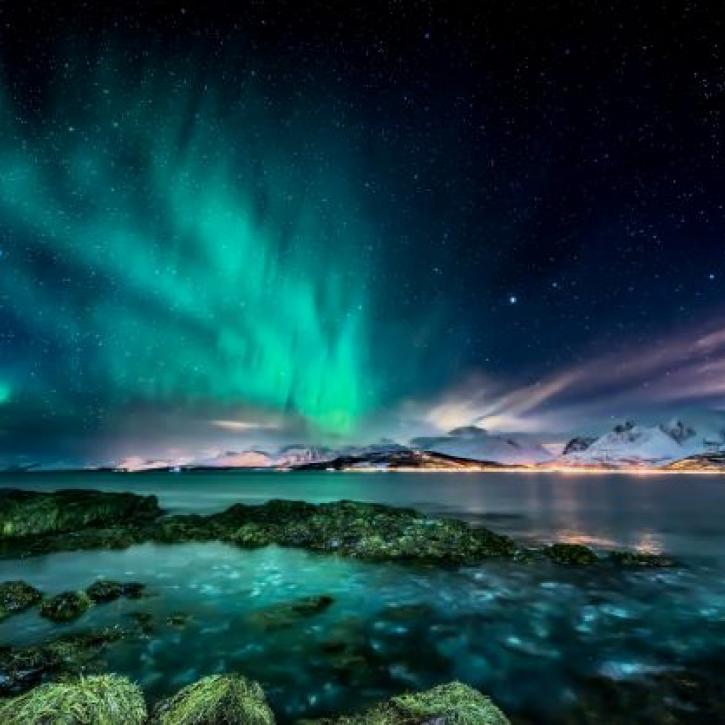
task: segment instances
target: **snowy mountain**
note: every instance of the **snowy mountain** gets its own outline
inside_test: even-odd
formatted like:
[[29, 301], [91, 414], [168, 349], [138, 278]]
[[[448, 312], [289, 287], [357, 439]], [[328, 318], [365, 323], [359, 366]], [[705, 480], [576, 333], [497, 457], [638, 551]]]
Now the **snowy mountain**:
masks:
[[648, 427], [639, 425], [631, 421], [615, 426], [613, 430], [597, 438], [578, 437], [570, 440], [558, 462], [568, 466], [599, 466], [612, 467], [635, 466], [658, 466], [699, 453], [703, 451], [703, 439], [691, 428], [677, 419], [667, 424]]
[[419, 437], [411, 440], [411, 446], [417, 449], [435, 452], [447, 455], [481, 461], [490, 461], [506, 464], [530, 464], [541, 463], [552, 460], [552, 454], [538, 443], [516, 435], [492, 434], [482, 428], [474, 426], [466, 426], [451, 430], [445, 436], [431, 437]]
[[239, 452], [229, 451], [221, 453], [216, 456], [196, 462], [195, 465], [200, 467], [223, 468], [255, 468], [268, 467], [273, 465], [274, 460], [269, 454], [263, 451], [255, 450], [247, 450]]
[[275, 467], [286, 468], [311, 463], [315, 463], [330, 460], [338, 455], [335, 450], [324, 447], [307, 446], [300, 444], [295, 444], [282, 447], [273, 458], [272, 462]]

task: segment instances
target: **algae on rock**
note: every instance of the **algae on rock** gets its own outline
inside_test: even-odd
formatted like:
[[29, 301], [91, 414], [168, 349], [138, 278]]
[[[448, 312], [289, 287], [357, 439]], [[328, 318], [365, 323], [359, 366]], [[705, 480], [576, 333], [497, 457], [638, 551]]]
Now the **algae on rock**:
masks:
[[88, 527], [100, 527], [130, 522], [150, 521], [161, 514], [156, 496], [140, 496], [130, 493], [113, 493], [90, 490], [65, 490], [53, 492], [34, 492], [15, 489], [1, 489], [0, 494], [0, 540], [62, 532], [78, 531]]
[[359, 715], [345, 716], [335, 719], [326, 719], [316, 722], [326, 725], [509, 725], [509, 720], [490, 698], [462, 683], [453, 681], [425, 691], [397, 696]]
[[0, 582], [0, 620], [25, 610], [39, 603], [43, 596], [39, 590], [23, 581], [19, 580]]
[[58, 594], [44, 601], [40, 609], [40, 615], [55, 622], [67, 622], [77, 618], [94, 604], [86, 592], [82, 591], [70, 591]]
[[160, 702], [155, 711], [153, 721], [159, 725], [274, 725], [275, 721], [274, 716], [266, 701], [264, 693], [259, 684], [236, 674], [226, 674], [208, 676], [184, 688], [167, 700]]
[[114, 674], [84, 677], [70, 682], [46, 683], [22, 695], [0, 702], [0, 722], [6, 725], [141, 725], [147, 720], [147, 710], [141, 690], [127, 678]]

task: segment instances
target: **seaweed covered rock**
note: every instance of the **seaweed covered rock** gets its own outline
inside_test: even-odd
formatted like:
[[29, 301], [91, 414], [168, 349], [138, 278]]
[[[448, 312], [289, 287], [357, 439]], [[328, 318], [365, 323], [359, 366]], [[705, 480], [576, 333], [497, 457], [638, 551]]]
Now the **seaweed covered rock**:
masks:
[[101, 603], [113, 601], [121, 597], [123, 593], [123, 585], [119, 582], [108, 580], [98, 580], [88, 587], [85, 592], [90, 599], [96, 603]]
[[361, 715], [345, 717], [332, 721], [338, 725], [508, 725], [509, 721], [502, 711], [485, 695], [460, 682], [452, 682], [421, 692], [402, 695], [392, 698]]
[[114, 674], [87, 677], [68, 682], [46, 683], [24, 694], [6, 701], [0, 701], [0, 721], [5, 725], [121, 725], [140, 725], [146, 721], [147, 711], [141, 690], [127, 678]]
[[77, 675], [91, 667], [99, 655], [109, 644], [134, 635], [134, 631], [117, 628], [102, 629], [62, 636], [43, 644], [24, 647], [8, 647], [0, 648], [0, 694], [5, 696], [21, 693], [41, 682], [61, 676]]
[[262, 688], [256, 683], [238, 675], [227, 674], [208, 676], [182, 689], [171, 698], [160, 703], [154, 713], [153, 721], [159, 725], [273, 725], [275, 721], [273, 714], [266, 701]]
[[90, 607], [93, 603], [91, 599], [86, 592], [80, 591], [63, 592], [44, 601], [40, 609], [40, 615], [53, 621], [58, 622], [67, 622], [77, 618]]
[[287, 628], [295, 625], [299, 620], [309, 618], [326, 610], [334, 601], [330, 595], [320, 595], [300, 598], [289, 602], [278, 603], [251, 613], [248, 621], [253, 625], [265, 630], [274, 630]]
[[61, 532], [79, 531], [87, 527], [101, 527], [128, 522], [138, 523], [151, 520], [161, 514], [156, 496], [141, 496], [129, 493], [112, 493], [89, 490], [65, 490], [54, 492], [35, 492], [13, 489], [2, 489], [0, 493], [0, 539], [7, 539]]
[[667, 557], [657, 554], [627, 551], [611, 551], [607, 559], [613, 564], [624, 567], [670, 567], [674, 566], [674, 561]]
[[39, 590], [23, 581], [15, 580], [0, 583], [0, 620], [29, 608], [35, 605], [41, 601], [42, 595]]
[[224, 532], [224, 539], [243, 546], [257, 546], [273, 542], [283, 546], [300, 547], [368, 560], [412, 560], [448, 563], [467, 563], [485, 558], [512, 556], [515, 550], [513, 540], [484, 529], [474, 528], [462, 521], [431, 518], [411, 509], [348, 501], [341, 501], [316, 505], [298, 501], [272, 500], [261, 506], [236, 505], [224, 512], [210, 517], [217, 528]]
[[547, 547], [542, 551], [545, 555], [557, 563], [568, 565], [590, 565], [598, 562], [599, 560], [593, 550], [586, 546], [578, 544], [557, 543]]

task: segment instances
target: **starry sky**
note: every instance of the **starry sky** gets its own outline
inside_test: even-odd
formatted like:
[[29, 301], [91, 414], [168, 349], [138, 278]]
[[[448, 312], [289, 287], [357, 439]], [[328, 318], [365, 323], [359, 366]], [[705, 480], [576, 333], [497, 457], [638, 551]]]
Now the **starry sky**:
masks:
[[718, 414], [725, 401], [725, 213], [723, 17], [716, 3], [534, 2], [463, 4], [437, 2], [295, 3], [56, 3], [45, 0], [0, 5], [0, 459], [104, 460], [120, 454], [273, 442], [399, 438], [474, 422], [490, 429], [549, 434], [608, 426], [612, 418]]

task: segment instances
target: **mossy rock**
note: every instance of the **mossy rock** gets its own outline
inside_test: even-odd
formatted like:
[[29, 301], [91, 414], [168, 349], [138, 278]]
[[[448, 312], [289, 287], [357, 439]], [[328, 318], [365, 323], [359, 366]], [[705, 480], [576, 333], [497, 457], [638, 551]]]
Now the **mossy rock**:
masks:
[[362, 715], [343, 717], [337, 720], [329, 721], [338, 725], [509, 725], [509, 720], [499, 708], [489, 698], [478, 691], [460, 682], [451, 682], [422, 692], [406, 694], [395, 697], [386, 702], [374, 707]]
[[123, 585], [119, 582], [108, 580], [99, 580], [90, 585], [85, 591], [89, 598], [96, 603], [103, 603], [112, 601], [120, 598], [123, 594]]
[[147, 720], [147, 711], [141, 690], [127, 678], [113, 674], [81, 678], [68, 682], [47, 683], [15, 698], [0, 702], [0, 721], [5, 725], [140, 725]]
[[586, 546], [578, 544], [557, 543], [547, 547], [542, 551], [545, 555], [557, 563], [568, 565], [588, 565], [597, 563], [599, 560], [593, 550]]
[[264, 693], [259, 684], [238, 675], [227, 674], [208, 676], [184, 688], [171, 698], [160, 703], [157, 707], [152, 721], [161, 725], [273, 725], [275, 721], [273, 714], [266, 701]]
[[62, 532], [81, 531], [87, 527], [102, 527], [120, 523], [149, 521], [161, 514], [156, 496], [140, 496], [129, 493], [112, 493], [89, 490], [69, 490], [53, 492], [35, 492], [13, 489], [2, 489], [0, 493], [0, 540]]
[[86, 592], [82, 591], [71, 591], [67, 592], [63, 592], [44, 601], [40, 609], [40, 615], [55, 622], [67, 622], [77, 618], [92, 606], [93, 602]]
[[262, 629], [270, 631], [292, 627], [300, 620], [314, 616], [323, 612], [335, 601], [330, 595], [314, 595], [286, 602], [278, 603], [251, 613], [248, 618], [250, 623]]
[[93, 668], [100, 653], [111, 643], [134, 636], [136, 631], [117, 628], [106, 628], [62, 636], [42, 644], [23, 647], [12, 647], [0, 648], [0, 695], [13, 695], [21, 693], [36, 685], [49, 679], [64, 676], [77, 676], [82, 672]]
[[627, 551], [613, 551], [608, 555], [608, 560], [615, 565], [625, 567], [670, 567], [674, 566], [674, 561], [664, 556], [656, 554]]
[[39, 590], [23, 581], [17, 580], [0, 582], [0, 620], [25, 610], [35, 605], [41, 601], [42, 595]]

